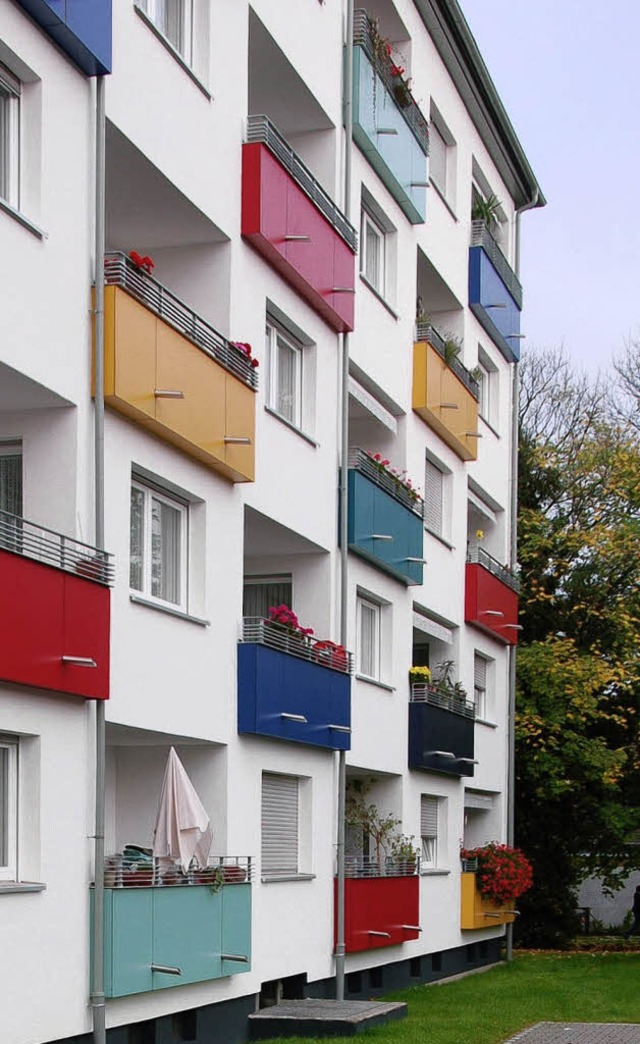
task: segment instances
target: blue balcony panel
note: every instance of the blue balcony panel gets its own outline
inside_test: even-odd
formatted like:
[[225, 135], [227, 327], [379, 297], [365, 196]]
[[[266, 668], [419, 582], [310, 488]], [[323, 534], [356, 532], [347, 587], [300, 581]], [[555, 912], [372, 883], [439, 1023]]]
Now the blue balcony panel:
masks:
[[474, 775], [474, 718], [466, 714], [454, 712], [427, 702], [409, 702], [409, 739], [408, 760], [409, 768], [428, 771], [434, 771], [458, 777]]
[[348, 542], [349, 550], [368, 560], [372, 564], [407, 585], [421, 585], [423, 581], [423, 520], [421, 515], [407, 507], [358, 470], [350, 469], [348, 477]]
[[424, 223], [426, 212], [427, 155], [405, 121], [400, 109], [362, 48], [356, 45], [354, 52], [353, 138], [356, 143], [412, 224]]
[[333, 750], [350, 750], [350, 733], [342, 729], [350, 729], [351, 715], [351, 679], [349, 674], [287, 652], [257, 643], [244, 642], [238, 645], [238, 729], [239, 733], [266, 736]]
[[471, 246], [469, 252], [469, 303], [471, 310], [507, 360], [511, 362], [518, 361], [520, 354], [520, 309], [485, 250], [483, 246]]
[[69, 57], [82, 72], [90, 77], [111, 73], [112, 55], [112, 0], [17, 0], [17, 2]]

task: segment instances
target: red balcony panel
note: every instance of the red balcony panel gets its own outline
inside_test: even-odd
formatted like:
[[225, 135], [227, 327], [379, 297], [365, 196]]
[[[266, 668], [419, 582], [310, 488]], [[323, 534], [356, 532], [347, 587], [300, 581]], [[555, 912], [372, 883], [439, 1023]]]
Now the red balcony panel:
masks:
[[[252, 245], [337, 333], [353, 330], [354, 310], [355, 258], [351, 249], [312, 201], [264, 144], [255, 142], [243, 145], [242, 174], [242, 234]], [[334, 287], [342, 287], [347, 289], [335, 293]]]
[[[393, 877], [349, 878], [345, 879], [345, 944], [347, 953], [363, 951], [399, 944], [419, 938], [419, 876], [413, 875]], [[337, 879], [334, 883], [334, 931], [337, 931]]]
[[[107, 587], [11, 552], [0, 550], [0, 680], [90, 698], [109, 698], [109, 641], [110, 593]], [[96, 662], [96, 667], [73, 665], [63, 661], [64, 656], [79, 657]]]
[[467, 562], [466, 569], [465, 594], [465, 621], [475, 626], [505, 644], [518, 644], [518, 594], [481, 564]]

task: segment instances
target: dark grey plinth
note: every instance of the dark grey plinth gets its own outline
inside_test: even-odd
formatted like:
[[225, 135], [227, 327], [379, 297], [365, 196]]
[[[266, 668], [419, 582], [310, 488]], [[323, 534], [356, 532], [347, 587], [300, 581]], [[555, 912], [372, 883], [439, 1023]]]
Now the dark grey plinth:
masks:
[[249, 1016], [249, 1034], [251, 1040], [264, 1040], [269, 1038], [302, 1036], [345, 1037], [355, 1036], [374, 1026], [392, 1020], [406, 1017], [407, 1005], [403, 1003], [308, 999], [296, 1001], [287, 1001], [260, 1011]]
[[541, 1022], [513, 1037], [505, 1044], [640, 1044], [640, 1025], [622, 1023], [616, 1024], [548, 1022]]

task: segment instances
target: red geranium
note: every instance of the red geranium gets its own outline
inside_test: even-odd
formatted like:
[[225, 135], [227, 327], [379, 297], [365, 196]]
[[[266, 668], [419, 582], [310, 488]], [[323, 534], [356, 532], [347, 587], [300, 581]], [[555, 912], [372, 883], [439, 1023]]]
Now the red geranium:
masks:
[[500, 905], [514, 901], [532, 886], [533, 880], [532, 868], [530, 862], [521, 850], [507, 845], [493, 842], [475, 849], [461, 849], [461, 860], [477, 862], [476, 880], [480, 893], [486, 898]]
[[155, 263], [149, 255], [142, 256], [136, 251], [130, 251], [129, 257], [135, 266], [147, 272], [150, 275], [155, 267]]
[[246, 342], [231, 342], [231, 344], [243, 353], [249, 361], [251, 366], [255, 368], [259, 366], [259, 361], [252, 356], [252, 348], [250, 344]]

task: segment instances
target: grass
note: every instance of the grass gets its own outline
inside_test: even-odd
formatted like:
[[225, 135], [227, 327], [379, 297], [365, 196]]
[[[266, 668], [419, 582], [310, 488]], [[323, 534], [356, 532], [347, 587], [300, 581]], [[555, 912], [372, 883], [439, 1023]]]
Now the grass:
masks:
[[[451, 982], [414, 987], [388, 995], [383, 999], [407, 1001], [410, 1013], [406, 1019], [372, 1029], [357, 1039], [374, 1044], [488, 1044], [499, 1044], [531, 1025], [541, 1021], [640, 1023], [640, 953], [634, 952], [547, 953], [521, 953], [510, 963]], [[310, 1044], [331, 1038], [295, 1038], [273, 1040], [271, 1044]]]

